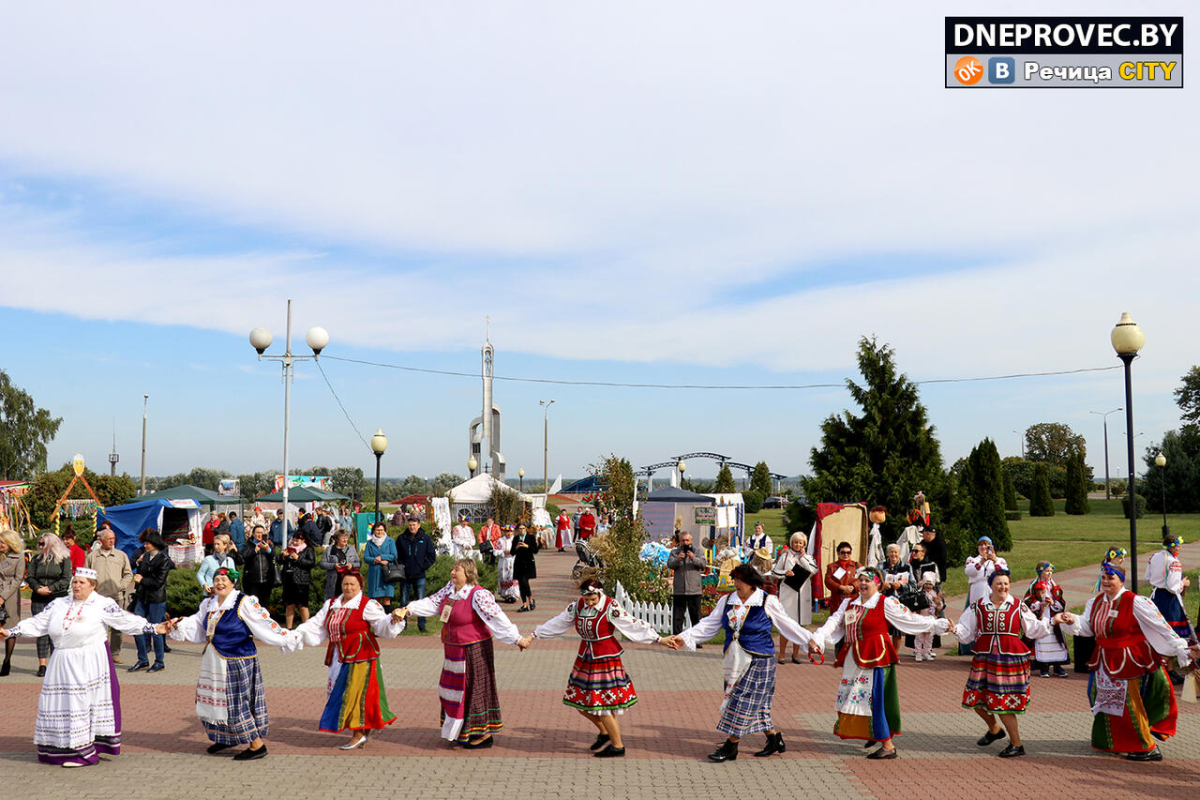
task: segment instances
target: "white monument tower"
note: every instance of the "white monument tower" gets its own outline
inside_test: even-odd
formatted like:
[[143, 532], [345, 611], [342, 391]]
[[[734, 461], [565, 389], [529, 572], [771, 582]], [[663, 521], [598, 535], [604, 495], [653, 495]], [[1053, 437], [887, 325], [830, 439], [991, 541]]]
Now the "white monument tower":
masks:
[[505, 478], [505, 460], [500, 451], [501, 443], [501, 411], [493, 401], [494, 349], [490, 342], [490, 334], [481, 351], [482, 365], [481, 373], [483, 390], [482, 401], [482, 414], [471, 422], [469, 429], [469, 461], [473, 458], [477, 468], [471, 471], [470, 477], [475, 477], [480, 471], [486, 469], [483, 458], [483, 441], [487, 441], [487, 453], [491, 460], [490, 472], [496, 480], [503, 482]]

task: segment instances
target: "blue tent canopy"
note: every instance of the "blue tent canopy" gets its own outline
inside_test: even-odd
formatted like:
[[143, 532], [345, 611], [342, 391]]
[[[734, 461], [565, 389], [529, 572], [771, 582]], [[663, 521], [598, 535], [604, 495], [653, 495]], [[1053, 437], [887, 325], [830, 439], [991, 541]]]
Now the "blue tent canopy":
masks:
[[131, 556], [139, 547], [138, 535], [147, 528], [160, 529], [160, 520], [164, 509], [199, 510], [199, 505], [193, 500], [179, 500], [153, 499], [139, 501], [119, 506], [112, 506], [98, 512], [97, 525], [105, 521], [110, 522], [117, 538], [116, 546]]

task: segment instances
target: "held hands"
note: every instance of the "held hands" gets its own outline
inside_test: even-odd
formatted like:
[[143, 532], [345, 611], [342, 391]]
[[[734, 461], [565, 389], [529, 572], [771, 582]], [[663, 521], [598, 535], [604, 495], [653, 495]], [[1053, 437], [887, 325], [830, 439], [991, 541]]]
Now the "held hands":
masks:
[[164, 635], [170, 632], [176, 628], [179, 618], [169, 618], [161, 623], [155, 625], [154, 629], [156, 634]]
[[396, 621], [400, 621], [405, 619], [409, 615], [409, 611], [407, 607], [401, 607], [403, 608], [398, 608], [392, 612], [392, 615]]
[[1065, 623], [1069, 625], [1075, 623], [1075, 616], [1068, 612], [1061, 612], [1052, 616], [1052, 622], [1055, 624], [1060, 624]]
[[683, 639], [678, 635], [674, 635], [660, 638], [659, 643], [672, 650], [680, 650], [683, 646]]
[[517, 645], [521, 651], [523, 651], [529, 648], [533, 639], [532, 635], [527, 635], [517, 640]]

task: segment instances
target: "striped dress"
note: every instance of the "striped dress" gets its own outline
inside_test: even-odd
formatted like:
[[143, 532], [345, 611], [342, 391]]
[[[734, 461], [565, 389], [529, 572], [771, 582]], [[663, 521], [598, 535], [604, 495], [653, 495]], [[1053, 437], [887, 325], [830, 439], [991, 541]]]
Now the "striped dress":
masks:
[[601, 596], [601, 603], [595, 607], [588, 606], [582, 599], [567, 606], [563, 612], [539, 626], [533, 633], [533, 638], [544, 639], [556, 637], [574, 628], [581, 638], [579, 649], [563, 698], [563, 704], [594, 715], [620, 714], [636, 703], [638, 698], [621, 659], [623, 650], [616, 637], [618, 631], [628, 639], [641, 643], [657, 643], [660, 637], [649, 624], [636, 619], [622, 611], [619, 605], [610, 597]]

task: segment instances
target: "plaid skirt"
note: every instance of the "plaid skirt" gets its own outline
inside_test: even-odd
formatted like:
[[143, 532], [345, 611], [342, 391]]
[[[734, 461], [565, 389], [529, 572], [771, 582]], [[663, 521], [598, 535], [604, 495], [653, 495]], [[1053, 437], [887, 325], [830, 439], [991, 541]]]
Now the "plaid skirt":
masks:
[[226, 693], [227, 697], [228, 719], [227, 723], [218, 723], [202, 720], [202, 724], [210, 740], [216, 744], [233, 745], [249, 744], [257, 738], [266, 738], [268, 734], [268, 719], [264, 684], [258, 657], [226, 659], [227, 677]]
[[1030, 698], [1030, 675], [1029, 654], [1019, 655], [1009, 655], [997, 653], [976, 653], [973, 658], [967, 683], [963, 695], [962, 704], [963, 708], [980, 708], [994, 714], [1022, 714]]
[[773, 730], [774, 726], [770, 714], [775, 690], [776, 667], [774, 657], [755, 657], [746, 671], [733, 689], [717, 726], [717, 730], [731, 736], [743, 737], [752, 733]]

